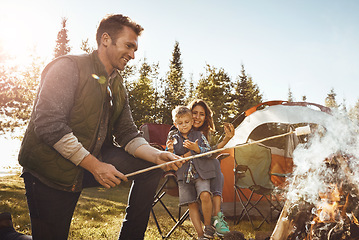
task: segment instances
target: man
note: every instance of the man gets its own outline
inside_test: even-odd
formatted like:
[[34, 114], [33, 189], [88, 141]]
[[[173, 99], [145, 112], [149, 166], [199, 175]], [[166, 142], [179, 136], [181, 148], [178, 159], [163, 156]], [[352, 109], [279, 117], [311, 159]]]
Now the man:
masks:
[[[54, 60], [43, 71], [38, 95], [35, 101], [34, 108], [19, 154], [19, 162], [24, 168], [23, 174], [32, 227], [32, 235], [35, 240], [67, 239], [72, 216], [82, 189], [100, 184], [107, 188], [114, 187], [127, 180], [124, 174], [180, 158], [172, 154], [150, 147], [139, 132], [132, 119], [127, 94], [118, 71], [124, 69], [128, 61], [134, 59], [138, 44], [138, 37], [144, 29], [124, 15], [110, 15], [102, 20], [97, 30], [98, 50], [89, 55], [73, 56], [64, 56]], [[134, 176], [125, 217], [120, 234], [119, 239], [143, 239], [146, 228], [153, 199], [158, 183], [163, 173], [162, 169], [158, 169]], [[181, 165], [172, 164], [170, 168], [177, 170]]]

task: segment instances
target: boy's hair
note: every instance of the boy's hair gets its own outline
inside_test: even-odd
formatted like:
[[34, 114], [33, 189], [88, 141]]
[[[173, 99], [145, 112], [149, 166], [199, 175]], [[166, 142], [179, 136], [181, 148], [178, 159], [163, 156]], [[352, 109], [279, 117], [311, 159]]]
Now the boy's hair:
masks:
[[100, 45], [100, 41], [102, 36], [105, 31], [111, 38], [115, 43], [119, 34], [122, 30], [124, 26], [130, 27], [139, 37], [142, 31], [143, 31], [143, 27], [133, 21], [128, 17], [120, 14], [114, 14], [112, 15], [108, 15], [104, 18], [101, 21], [98, 27], [96, 35], [96, 39], [98, 46]]
[[188, 107], [184, 106], [177, 106], [176, 108], [172, 110], [172, 119], [174, 123], [178, 117], [181, 117], [188, 114], [189, 115], [190, 115], [192, 119], [192, 112]]

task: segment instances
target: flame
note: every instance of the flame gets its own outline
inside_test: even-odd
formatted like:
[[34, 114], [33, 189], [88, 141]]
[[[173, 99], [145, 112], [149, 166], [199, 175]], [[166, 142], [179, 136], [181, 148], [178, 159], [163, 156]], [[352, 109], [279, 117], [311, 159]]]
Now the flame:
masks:
[[359, 221], [358, 220], [352, 212], [352, 216], [354, 224], [357, 224], [355, 225], [359, 226]]
[[339, 220], [341, 216], [340, 216], [343, 206], [344, 205], [339, 205], [339, 204], [341, 193], [337, 185], [331, 184], [327, 191], [324, 193], [319, 193], [319, 195], [321, 199], [317, 207], [318, 210], [316, 216], [317, 216], [316, 221], [317, 223], [326, 222], [334, 222]]

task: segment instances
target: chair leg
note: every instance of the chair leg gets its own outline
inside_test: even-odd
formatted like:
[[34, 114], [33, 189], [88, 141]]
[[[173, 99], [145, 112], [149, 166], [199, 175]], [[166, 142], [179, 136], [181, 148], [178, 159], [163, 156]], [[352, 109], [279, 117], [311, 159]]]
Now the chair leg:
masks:
[[[239, 188], [235, 187], [235, 193], [237, 196], [242, 207], [242, 210], [238, 217], [238, 221], [235, 219], [237, 218], [235, 215], [234, 224], [240, 223], [239, 222], [244, 218], [242, 217], [247, 216], [248, 220], [250, 221], [253, 228], [255, 228], [254, 225], [253, 221], [249, 213], [250, 209], [254, 208], [252, 207], [249, 209], [247, 209], [248, 206], [253, 195], [253, 190], [248, 198], [246, 196]], [[236, 200], [235, 203], [236, 205]]]
[[[177, 222], [167, 234], [164, 238], [166, 238], [170, 237], [170, 236], [178, 226], [181, 226], [185, 220], [189, 217], [189, 210], [187, 209], [186, 211]], [[192, 237], [193, 237], [193, 235], [187, 231], [187, 230], [182, 227], [182, 228], [186, 233]]]
[[[185, 229], [182, 225], [185, 220], [189, 217], [189, 210], [187, 210], [181, 217], [181, 208], [179, 208], [178, 219], [179, 220], [176, 219], [170, 211], [162, 200], [163, 196], [164, 197], [166, 193], [163, 189], [169, 180], [168, 177], [163, 184], [161, 186], [157, 192], [154, 198], [154, 202], [152, 204], [151, 214], [152, 214], [154, 220], [159, 233], [161, 235], [162, 239], [167, 239], [179, 226], [183, 230], [191, 237], [193, 237], [193, 235]], [[162, 206], [167, 213], [175, 224], [170, 231], [166, 234], [162, 230], [160, 225], [153, 208], [159, 203]]]
[[[248, 197], [242, 192], [240, 188], [236, 187], [235, 186], [234, 201], [234, 224], [238, 224], [246, 215], [247, 218], [250, 222], [254, 230], [258, 230], [265, 222], [269, 224], [272, 219], [273, 209], [278, 210], [279, 210], [278, 206], [275, 205], [271, 200], [271, 194], [264, 195], [258, 194], [260, 196], [258, 200], [254, 201], [253, 202], [254, 191], [251, 191], [251, 193]], [[252, 210], [256, 211], [260, 216], [263, 220], [256, 226], [253, 221], [253, 219], [250, 213]], [[265, 200], [268, 204], [269, 208], [269, 213], [262, 213], [262, 211], [258, 208], [258, 204], [262, 201]], [[242, 209], [241, 213], [237, 216], [237, 212], [236, 207], [237, 202], [236, 201], [238, 197], [240, 203], [242, 207]]]

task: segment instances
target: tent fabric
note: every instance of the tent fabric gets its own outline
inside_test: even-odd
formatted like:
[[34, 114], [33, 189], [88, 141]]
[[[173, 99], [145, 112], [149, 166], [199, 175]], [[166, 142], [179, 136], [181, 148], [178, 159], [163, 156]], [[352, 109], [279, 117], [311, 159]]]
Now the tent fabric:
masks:
[[[233, 147], [255, 140], [259, 140], [267, 137], [276, 135], [294, 130], [292, 125], [299, 124], [313, 124], [324, 125], [331, 117], [329, 108], [316, 104], [311, 103], [276, 101], [271, 101], [260, 104], [246, 111], [245, 114], [241, 114], [234, 122], [235, 128], [235, 135], [225, 146], [228, 150], [222, 151], [231, 155], [221, 161], [221, 169], [225, 179], [223, 190], [223, 202], [233, 202], [234, 190], [234, 174], [233, 169], [235, 166], [235, 155]], [[294, 133], [283, 138], [270, 142], [262, 142], [266, 147], [270, 148], [272, 157], [271, 169], [271, 173], [281, 173], [285, 174], [293, 172], [293, 163], [292, 154], [299, 140]], [[275, 186], [280, 187], [284, 184], [285, 178], [272, 175], [271, 180]], [[272, 125], [278, 129], [271, 129]], [[282, 144], [284, 146], [278, 146]]]
[[303, 106], [276, 105], [270, 106], [262, 110], [258, 110], [246, 117], [243, 121], [235, 130], [235, 134], [233, 138], [227, 143], [225, 147], [234, 147], [235, 145], [242, 144], [247, 142], [249, 136], [254, 129], [260, 125], [266, 123], [275, 123], [275, 122], [292, 124], [303, 123], [312, 123], [323, 124], [327, 120], [329, 115], [327, 113]]

